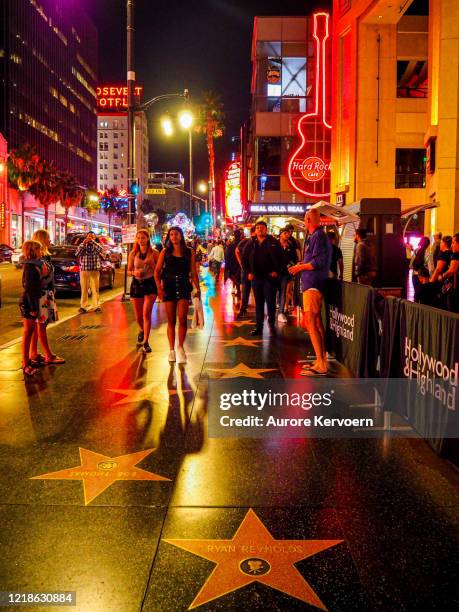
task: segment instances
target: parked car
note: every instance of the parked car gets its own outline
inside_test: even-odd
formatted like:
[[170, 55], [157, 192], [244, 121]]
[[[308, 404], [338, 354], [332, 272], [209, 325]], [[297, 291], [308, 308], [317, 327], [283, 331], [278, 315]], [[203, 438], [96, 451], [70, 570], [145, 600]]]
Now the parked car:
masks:
[[20, 261], [21, 256], [22, 258], [22, 250], [19, 248], [17, 248], [13, 250], [11, 257], [11, 263], [18, 269], [22, 268]]
[[[76, 246], [54, 246], [50, 247], [51, 259], [54, 269], [55, 286], [57, 292], [80, 292], [80, 286], [79, 265], [75, 255], [76, 251]], [[115, 277], [115, 270], [113, 264], [108, 261], [102, 261], [100, 272], [100, 288], [113, 288]]]
[[5, 244], [0, 244], [0, 263], [5, 262], [11, 262], [11, 257], [14, 250], [13, 247], [11, 247]]
[[[120, 268], [122, 263], [122, 257], [123, 255], [121, 246], [117, 245], [116, 244], [111, 237], [101, 235], [96, 237], [96, 242], [100, 244], [104, 249], [110, 262], [114, 264], [116, 268]], [[67, 235], [66, 243], [69, 245], [78, 246], [84, 239], [87, 233], [78, 232], [74, 232]]]

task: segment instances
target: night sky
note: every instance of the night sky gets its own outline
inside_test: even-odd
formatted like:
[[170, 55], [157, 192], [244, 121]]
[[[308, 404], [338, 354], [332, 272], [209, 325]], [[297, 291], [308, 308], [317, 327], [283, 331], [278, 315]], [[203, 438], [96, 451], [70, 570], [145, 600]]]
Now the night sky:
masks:
[[[135, 64], [137, 81], [145, 87], [143, 101], [160, 94], [181, 91], [188, 87], [192, 98], [198, 98], [202, 91], [213, 90], [221, 95], [226, 115], [226, 132], [217, 144], [217, 166], [224, 166], [228, 162], [231, 149], [231, 137], [239, 135], [240, 126], [249, 117], [251, 66], [250, 56], [253, 22], [255, 15], [307, 15], [317, 8], [330, 8], [331, 1], [265, 0], [197, 0], [188, 2], [173, 0], [135, 0], [135, 25], [136, 29]], [[85, 0], [86, 9], [93, 19], [99, 31], [99, 79], [101, 83], [107, 82], [122, 83], [126, 78], [126, 0]], [[168, 110], [172, 116], [179, 110], [178, 103], [166, 102], [154, 105], [148, 113], [150, 137], [150, 171], [179, 171], [188, 176], [187, 135], [179, 129], [169, 141], [161, 134], [160, 117]], [[203, 138], [197, 135], [194, 138], [194, 182], [207, 178], [207, 154]]]

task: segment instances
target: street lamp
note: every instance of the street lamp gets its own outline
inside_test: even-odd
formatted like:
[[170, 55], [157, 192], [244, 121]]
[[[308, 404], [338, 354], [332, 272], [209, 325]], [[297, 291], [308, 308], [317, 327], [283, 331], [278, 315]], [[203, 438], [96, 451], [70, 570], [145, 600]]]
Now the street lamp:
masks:
[[168, 117], [163, 117], [161, 121], [162, 127], [165, 134], [165, 135], [169, 137], [173, 135], [174, 131], [172, 122], [170, 118]]
[[189, 142], [189, 185], [190, 197], [189, 201], [190, 213], [190, 218], [194, 217], [193, 216], [192, 208], [193, 202], [193, 174], [192, 151], [192, 126], [194, 118], [191, 112], [187, 110], [183, 110], [179, 115], [179, 122], [183, 129], [188, 130]]

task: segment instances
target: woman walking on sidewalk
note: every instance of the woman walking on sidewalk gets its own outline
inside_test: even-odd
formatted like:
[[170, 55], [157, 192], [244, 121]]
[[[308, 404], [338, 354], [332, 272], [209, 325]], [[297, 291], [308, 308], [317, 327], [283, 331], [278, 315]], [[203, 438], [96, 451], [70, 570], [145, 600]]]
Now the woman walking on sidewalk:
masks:
[[152, 309], [158, 293], [154, 275], [155, 269], [159, 255], [157, 251], [152, 248], [150, 241], [150, 235], [147, 229], [139, 229], [136, 235], [136, 241], [133, 249], [129, 256], [128, 265], [128, 275], [133, 277], [130, 289], [130, 296], [132, 300], [135, 316], [140, 329], [138, 336], [138, 344], [142, 344], [142, 350], [146, 353], [150, 353], [149, 337], [151, 328], [151, 317]]
[[165, 247], [159, 256], [155, 271], [155, 278], [158, 289], [158, 295], [161, 301], [165, 302], [168, 322], [167, 333], [170, 347], [169, 362], [176, 362], [175, 345], [175, 331], [177, 316], [179, 320], [177, 357], [177, 363], [186, 363], [186, 356], [183, 345], [186, 337], [187, 329], [187, 317], [192, 288], [191, 278], [196, 290], [196, 296], [200, 298], [200, 290], [199, 281], [196, 271], [195, 253], [186, 246], [182, 229], [178, 227], [171, 227], [168, 232], [165, 243]]
[[[51, 262], [51, 256], [49, 251], [49, 247], [51, 243], [48, 231], [44, 229], [40, 229], [34, 232], [32, 239], [41, 244], [42, 264], [40, 305], [39, 309], [40, 315], [36, 323], [34, 332], [31, 340], [30, 353], [31, 366], [40, 366], [46, 364], [61, 364], [66, 363], [64, 359], [54, 354], [51, 350], [47, 336], [47, 324], [58, 320], [58, 313], [54, 290], [54, 268]], [[39, 339], [46, 355], [41, 355], [38, 351], [38, 341]]]

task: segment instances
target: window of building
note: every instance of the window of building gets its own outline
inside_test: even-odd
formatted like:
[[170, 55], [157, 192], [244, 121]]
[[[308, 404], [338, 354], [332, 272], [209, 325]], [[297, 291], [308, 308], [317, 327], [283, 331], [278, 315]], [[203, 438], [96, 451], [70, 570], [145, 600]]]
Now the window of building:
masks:
[[114, 143], [113, 147], [115, 148], [113, 149], [118, 149], [118, 143]]
[[114, 164], [113, 166], [114, 167], [112, 168], [117, 170], [118, 168], [118, 164]]
[[108, 169], [108, 165], [106, 162], [104, 165], [104, 169]]
[[104, 174], [104, 179], [107, 180], [108, 179], [108, 175], [106, 174]]
[[281, 161], [281, 137], [262, 137], [257, 139], [257, 164], [258, 184], [255, 188], [260, 191], [264, 190], [269, 191], [280, 191]]
[[104, 177], [103, 173], [102, 175], [101, 173], [99, 177], [101, 181], [102, 181]]
[[115, 152], [113, 155], [113, 159], [118, 159], [118, 153]]
[[395, 188], [425, 188], [426, 166], [426, 153], [425, 149], [396, 149], [395, 185]]
[[114, 120], [113, 123], [113, 127], [114, 129], [118, 129], [119, 125], [119, 121], [118, 120]]
[[397, 60], [397, 98], [427, 98], [428, 94], [428, 64], [427, 60]]
[[100, 169], [103, 169], [103, 165], [102, 162], [99, 166]]
[[118, 139], [118, 132], [114, 132], [113, 135], [114, 138], [117, 139]]
[[114, 180], [117, 180], [118, 179], [118, 175], [116, 174], [114, 174], [113, 177]]

